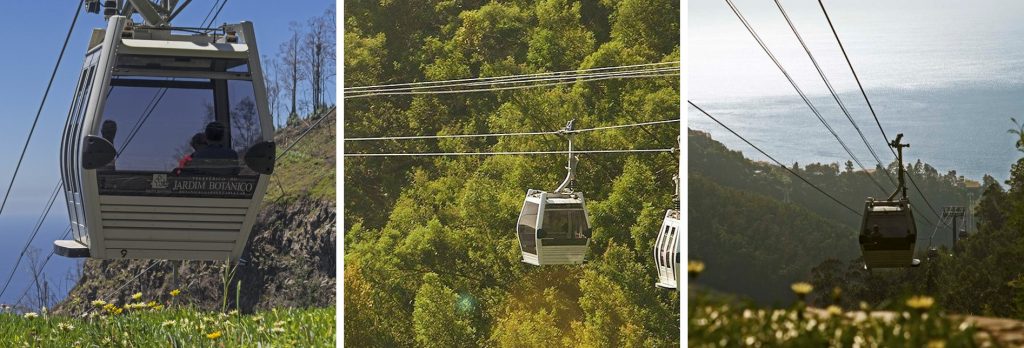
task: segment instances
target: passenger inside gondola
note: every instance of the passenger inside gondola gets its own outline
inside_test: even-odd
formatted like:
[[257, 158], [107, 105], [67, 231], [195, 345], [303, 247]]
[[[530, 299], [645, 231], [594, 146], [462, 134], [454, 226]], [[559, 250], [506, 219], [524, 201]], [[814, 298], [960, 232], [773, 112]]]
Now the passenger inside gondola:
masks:
[[[112, 144], [114, 144], [114, 140], [116, 135], [117, 129], [117, 123], [112, 120], [105, 120], [101, 126], [101, 137], [106, 140]], [[112, 171], [116, 170], [115, 164], [116, 160], [116, 156], [114, 160], [110, 161], [110, 162], [97, 170], [103, 171]]]
[[[240, 170], [238, 153], [225, 143], [226, 128], [223, 123], [215, 121], [208, 124], [205, 129], [205, 136], [207, 143], [203, 148], [196, 151], [191, 155], [191, 160], [188, 166], [189, 169], [193, 169], [197, 174], [235, 176], [239, 174]], [[192, 172], [192, 170], [186, 170], [186, 172]]]
[[178, 166], [174, 170], [174, 175], [179, 176], [184, 172], [186, 167], [192, 162], [193, 158], [193, 153], [197, 151], [204, 149], [208, 144], [206, 137], [206, 135], [202, 132], [193, 135], [190, 141], [190, 145], [194, 152], [186, 154], [179, 160]]
[[548, 212], [544, 222], [544, 230], [547, 232], [545, 238], [564, 239], [574, 239], [581, 238], [583, 225], [581, 224], [582, 218], [582, 212], [570, 210], [553, 210]]

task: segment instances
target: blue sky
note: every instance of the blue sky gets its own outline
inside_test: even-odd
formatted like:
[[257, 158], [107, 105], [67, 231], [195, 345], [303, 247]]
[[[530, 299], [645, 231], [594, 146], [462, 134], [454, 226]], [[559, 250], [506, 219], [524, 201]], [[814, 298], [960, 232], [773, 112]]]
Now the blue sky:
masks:
[[[0, 194], [6, 188], [23, 145], [70, 23], [77, 6], [78, 0], [55, 1], [19, 1], [6, 3], [0, 14], [0, 32], [5, 32], [4, 53], [0, 55], [0, 102], [3, 108], [0, 112], [0, 137], [7, 146], [5, 151], [0, 151]], [[34, 225], [59, 177], [58, 149], [62, 130], [77, 77], [91, 29], [106, 26], [102, 16], [83, 12], [80, 16], [37, 127], [6, 208], [0, 218], [0, 266], [0, 281], [4, 281], [21, 248], [28, 239]], [[227, 2], [216, 23], [250, 21], [254, 23], [261, 52], [264, 56], [275, 54], [279, 45], [288, 37], [289, 21], [304, 23], [309, 18], [320, 15], [327, 9], [335, 6], [335, 0], [297, 1], [267, 1], [236, 0]], [[65, 206], [58, 201], [33, 244], [45, 255], [51, 249], [52, 241], [64, 231], [68, 223]], [[214, 0], [194, 0], [175, 21], [176, 26], [197, 26], [213, 5]], [[62, 280], [69, 271], [73, 272], [74, 261], [54, 256], [47, 268], [48, 279], [62, 287]], [[23, 261], [11, 286], [0, 299], [3, 304], [15, 300], [28, 284], [27, 262]]]

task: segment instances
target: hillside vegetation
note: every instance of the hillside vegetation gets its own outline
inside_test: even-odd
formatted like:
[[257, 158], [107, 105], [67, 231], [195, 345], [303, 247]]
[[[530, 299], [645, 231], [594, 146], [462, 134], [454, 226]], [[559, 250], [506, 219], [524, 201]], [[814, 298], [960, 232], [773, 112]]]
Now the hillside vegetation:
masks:
[[1024, 314], [1024, 233], [1024, 167], [1024, 158], [1011, 166], [1011, 176], [1005, 188], [994, 180], [987, 180], [984, 193], [975, 209], [978, 231], [958, 243], [955, 249], [943, 249], [938, 256], [929, 260], [922, 267], [915, 269], [902, 269], [871, 273], [856, 269], [852, 264], [836, 261], [823, 264], [815, 270], [812, 280], [824, 287], [836, 284], [844, 284], [851, 288], [851, 301], [861, 300], [882, 304], [886, 299], [911, 293], [923, 293], [934, 297], [951, 311], [959, 313], [1022, 319]]
[[[679, 345], [679, 293], [657, 288], [652, 249], [665, 210], [670, 208], [678, 157], [670, 153], [580, 155], [576, 189], [586, 195], [593, 231], [587, 265], [534, 267], [523, 263], [514, 228], [527, 189], [553, 190], [565, 175], [566, 156], [492, 156], [345, 158], [345, 342], [355, 346], [400, 347], [498, 346], [670, 347]], [[345, 1], [345, 87], [572, 70], [647, 63], [679, 61], [679, 1], [582, 1], [560, 0], [491, 1], [453, 0], [436, 2], [406, 1]], [[574, 118], [578, 129], [679, 118], [679, 79], [663, 78], [608, 80], [498, 92], [356, 98], [345, 103], [346, 137], [555, 131]], [[346, 153], [512, 151], [564, 150], [567, 144], [562, 136], [543, 136], [346, 143]], [[574, 144], [580, 149], [642, 149], [675, 147], [680, 130], [675, 124], [582, 133]]]
[[[690, 179], [689, 216], [689, 245], [691, 258], [704, 261], [711, 271], [703, 283], [711, 288], [752, 298], [763, 304], [788, 300], [786, 286], [792, 282], [812, 279], [812, 269], [842, 269], [838, 272], [813, 276], [822, 279], [819, 289], [831, 289], [831, 285], [860, 287], [846, 283], [856, 277], [840, 275], [848, 271], [854, 275], [861, 274], [856, 232], [861, 222], [860, 217], [777, 166], [748, 160], [740, 152], [728, 149], [704, 132], [688, 130]], [[929, 238], [938, 219], [929, 209], [928, 202], [937, 209], [950, 205], [967, 205], [969, 195], [979, 191], [967, 187], [966, 180], [952, 171], [943, 175], [929, 165], [916, 161], [906, 169], [927, 196], [928, 204], [911, 188], [909, 192], [919, 231], [919, 254], [923, 255]], [[852, 170], [852, 164], [840, 171], [840, 165], [812, 163], [805, 166], [794, 165], [790, 168], [855, 210], [859, 213], [867, 196], [881, 197], [882, 193], [863, 172]], [[883, 185], [889, 185], [884, 170], [895, 174], [896, 167], [894, 163], [887, 169], [877, 168], [871, 175]], [[936, 246], [949, 239], [947, 227], [938, 230]], [[885, 296], [872, 297], [877, 305]], [[851, 301], [858, 297], [847, 297]]]

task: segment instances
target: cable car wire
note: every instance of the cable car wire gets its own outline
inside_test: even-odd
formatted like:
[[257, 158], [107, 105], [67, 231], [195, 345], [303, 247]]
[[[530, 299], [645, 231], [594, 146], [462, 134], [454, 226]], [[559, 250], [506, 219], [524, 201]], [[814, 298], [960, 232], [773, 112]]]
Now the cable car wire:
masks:
[[737, 7], [733, 4], [731, 0], [725, 0], [735, 14], [764, 51], [775, 64], [807, 105], [819, 120], [840, 144], [846, 152], [858, 165], [869, 179], [884, 193], [886, 191], [874, 178], [841, 138], [823, 117], [800, 88], [759, 36], [754, 30], [751, 25], [742, 15]]
[[369, 93], [343, 96], [344, 99], [361, 98], [375, 96], [404, 95], [427, 94], [451, 94], [481, 92], [488, 92], [508, 90], [513, 90], [529, 88], [545, 87], [570, 84], [574, 84], [580, 82], [589, 82], [612, 79], [654, 78], [655, 77], [671, 77], [681, 75], [678, 71], [671, 73], [658, 73], [627, 75], [620, 75], [600, 77], [584, 78], [569, 81], [553, 82], [538, 84], [532, 84], [516, 86], [487, 88], [452, 90], [417, 91]]
[[593, 72], [552, 76], [520, 77], [513, 75], [497, 77], [497, 79], [468, 82], [448, 83], [428, 86], [394, 87], [347, 91], [346, 94], [365, 94], [385, 92], [414, 91], [425, 91], [435, 89], [458, 87], [492, 86], [539, 82], [559, 81], [566, 80], [575, 80], [583, 78], [591, 78], [636, 75], [645, 74], [678, 72], [680, 69], [678, 65], [671, 67], [658, 67], [633, 70], [625, 70], [606, 72]]
[[405, 136], [379, 137], [351, 138], [344, 139], [344, 141], [367, 141], [390, 140], [405, 140], [428, 139], [457, 138], [486, 137], [517, 136], [548, 135], [567, 133], [578, 133], [601, 130], [661, 124], [668, 123], [679, 122], [681, 119], [672, 119], [670, 120], [653, 121], [638, 123], [581, 129], [570, 131], [548, 131], [526, 132], [502, 133], [470, 134], [446, 135], [427, 135]]
[[[889, 140], [872, 105], [847, 53], [828, 13], [821, 0], [818, 0], [819, 5], [825, 17], [848, 66], [865, 101], [884, 140], [888, 144]], [[927, 199], [924, 193], [920, 189], [911, 175], [907, 175], [915, 189], [936, 217], [942, 218], [937, 211]], [[895, 150], [888, 148], [895, 155]]]
[[[80, 0], [79, 4], [75, 9], [71, 23], [67, 31], [66, 36], [44, 92], [41, 101], [22, 150], [9, 183], [3, 199], [0, 203], [0, 214], [1, 216], [14, 185], [22, 163], [41, 115], [43, 109], [61, 63], [80, 14], [80, 8], [84, 5], [84, 0]], [[12, 270], [11, 274], [3, 288], [0, 292], [0, 297], [5, 292], [9, 285], [14, 272], [24, 253], [23, 250], [18, 262]]]
[[[43, 274], [46, 266], [55, 253], [52, 249], [41, 265], [38, 270], [38, 272], [34, 273], [34, 277], [38, 277]], [[12, 303], [16, 304], [20, 303], [24, 298], [32, 287], [31, 283], [30, 285], [25, 288], [25, 289], [16, 301]], [[71, 226], [68, 226], [65, 230], [61, 239], [65, 239], [69, 237], [71, 230]]]
[[862, 216], [862, 214], [841, 201], [806, 179], [802, 176], [786, 166], [764, 151], [737, 133], [700, 107], [688, 100], [689, 104], [727, 130], [731, 133], [739, 138], [759, 152], [774, 162], [782, 168], [798, 178], [835, 202], [858, 216]]
[[[142, 275], [146, 273], [152, 269], [157, 265], [162, 263], [167, 260], [154, 260], [149, 266], [137, 274], [132, 278], [125, 282], [112, 292], [114, 293], [118, 293], [130, 284], [134, 282], [139, 279]], [[98, 307], [93, 306], [83, 314], [87, 314], [94, 312]]]
[[[847, 119], [848, 119], [879, 166], [883, 168], [885, 167], [875, 151], [868, 141], [860, 128], [855, 121], [828, 79], [812, 53], [781, 4], [779, 0], [773, 0], [780, 11], [787, 23], [809, 58], [825, 85]], [[884, 171], [891, 184], [896, 186], [896, 182], [888, 171]]]
[[17, 270], [27, 251], [35, 237], [37, 236], [46, 218], [51, 210], [62, 185], [58, 185], [54, 190], [47, 204], [47, 206], [37, 221], [30, 237], [21, 250], [18, 257], [9, 274], [0, 293], [0, 298], [5, 294], [13, 279], [13, 277]]
[[209, 28], [209, 26], [213, 26], [216, 20], [219, 16], [219, 15], [226, 4], [228, 0], [223, 0], [223, 1], [220, 6], [207, 25]]
[[207, 26], [206, 23], [216, 8], [217, 8], [218, 4], [221, 0], [215, 0], [215, 1], [211, 7], [207, 14], [201, 22], [200, 21], [201, 26]]
[[389, 88], [393, 87], [414, 86], [440, 84], [440, 85], [473, 81], [500, 81], [508, 79], [514, 79], [551, 76], [561, 74], [580, 74], [601, 71], [653, 66], [672, 65], [679, 65], [679, 62], [661, 62], [659, 63], [650, 63], [619, 66], [613, 66], [596, 68], [539, 73], [498, 76], [492, 77], [483, 77], [443, 80], [387, 84], [383, 84], [367, 86], [347, 87], [343, 88], [343, 92], [354, 92], [367, 89]]
[[[552, 154], [569, 154], [570, 152], [566, 150], [556, 150], [552, 151], [509, 151], [487, 152], [442, 152], [420, 153], [346, 153], [343, 157], [398, 157], [421, 156], [478, 156], [501, 155], [529, 155]], [[596, 154], [619, 153], [644, 153], [667, 152], [674, 152], [678, 150], [674, 148], [653, 148], [651, 149], [624, 149], [602, 150], [575, 150], [570, 153], [575, 154]]]
[[[332, 112], [336, 111], [336, 106], [332, 106], [331, 108], [325, 111], [320, 115], [320, 119], [301, 133], [298, 138], [297, 138], [275, 158], [278, 160], [285, 156], [291, 149], [307, 135], [310, 131], [316, 127], [328, 117]], [[333, 114], [336, 115], [336, 113]]]

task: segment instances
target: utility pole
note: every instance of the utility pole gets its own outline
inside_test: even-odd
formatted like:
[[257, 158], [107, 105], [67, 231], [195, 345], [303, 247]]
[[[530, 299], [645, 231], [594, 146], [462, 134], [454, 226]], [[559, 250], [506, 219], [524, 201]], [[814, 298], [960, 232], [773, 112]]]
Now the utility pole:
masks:
[[955, 252], [957, 246], [958, 234], [958, 226], [957, 222], [958, 218], [964, 218], [966, 209], [962, 206], [948, 206], [943, 208], [942, 216], [944, 221], [947, 217], [952, 219], [951, 230], [952, 248]]

